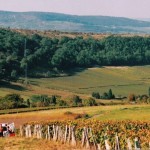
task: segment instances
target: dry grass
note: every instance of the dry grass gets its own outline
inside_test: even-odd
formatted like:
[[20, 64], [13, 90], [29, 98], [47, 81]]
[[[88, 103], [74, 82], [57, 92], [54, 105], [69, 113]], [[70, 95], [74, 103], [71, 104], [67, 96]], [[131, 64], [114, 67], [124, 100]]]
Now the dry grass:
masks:
[[67, 37], [72, 38], [81, 37], [81, 36], [85, 39], [93, 37], [95, 39], [102, 39], [111, 35], [111, 34], [95, 33], [83, 33], [69, 32], [53, 31], [42, 31], [32, 30], [16, 29], [10, 29], [13, 31], [18, 32], [25, 35], [29, 35], [29, 36], [34, 34], [38, 34], [45, 37], [52, 38], [56, 38], [61, 39], [63, 37]]
[[15, 122], [15, 126], [18, 128], [21, 124], [28, 122], [36, 121], [40, 121], [55, 120], [70, 120], [74, 119], [74, 116], [70, 115], [66, 115], [61, 112], [61, 110], [59, 111], [60, 110], [56, 110], [52, 111], [43, 111], [35, 112], [25, 113], [5, 115], [0, 116], [0, 122]]
[[[34, 121], [61, 120], [71, 120], [75, 119], [76, 115], [81, 114], [88, 114], [91, 118], [88, 119], [94, 119], [106, 121], [111, 120], [137, 120], [142, 121], [142, 120], [146, 121], [150, 120], [150, 105], [118, 105], [116, 106], [99, 106], [89, 107], [60, 109], [54, 110], [50, 110], [37, 112], [23, 113], [19, 114], [15, 114], [1, 115], [0, 118], [0, 122], [10, 122], [14, 121], [16, 126], [18, 127], [22, 124], [26, 122]], [[15, 137], [11, 137], [7, 139], [3, 138], [0, 139], [0, 150], [80, 150], [80, 148], [73, 148], [68, 145], [60, 143], [44, 140], [30, 139]]]
[[[48, 110], [36, 112], [30, 112], [26, 113], [14, 114], [0, 115], [0, 122], [15, 122], [16, 127], [18, 127], [22, 124], [28, 122], [37, 121], [41, 121], [60, 120], [72, 120], [76, 119], [76, 116], [80, 114], [82, 117], [82, 114], [87, 114], [91, 117], [88, 119], [94, 119], [106, 121], [111, 120], [141, 120], [145, 121], [150, 120], [150, 105], [118, 105], [116, 106], [102, 106], [86, 107], [72, 108], [68, 108], [52, 110]], [[66, 115], [66, 112], [71, 112], [72, 114], [70, 115]]]
[[81, 37], [81, 36], [86, 39], [88, 38], [92, 38], [91, 37], [95, 39], [102, 39], [112, 35], [116, 36], [129, 37], [140, 36], [145, 37], [149, 37], [149, 34], [128, 34], [130, 33], [126, 34], [118, 34], [114, 35], [116, 34], [106, 33], [85, 33], [79, 32], [81, 33], [73, 32], [69, 32], [53, 31], [42, 31], [32, 30], [16, 29], [10, 29], [13, 31], [18, 32], [25, 35], [29, 35], [38, 34], [45, 37], [52, 38], [57, 38], [59, 39], [63, 37], [67, 37], [72, 38]]
[[0, 139], [0, 150], [80, 150], [78, 149], [82, 150], [78, 147], [71, 147], [70, 145], [64, 144], [57, 142], [50, 141], [42, 139], [43, 140], [39, 140], [32, 138], [25, 138], [15, 137], [11, 137], [6, 139], [7, 138]]

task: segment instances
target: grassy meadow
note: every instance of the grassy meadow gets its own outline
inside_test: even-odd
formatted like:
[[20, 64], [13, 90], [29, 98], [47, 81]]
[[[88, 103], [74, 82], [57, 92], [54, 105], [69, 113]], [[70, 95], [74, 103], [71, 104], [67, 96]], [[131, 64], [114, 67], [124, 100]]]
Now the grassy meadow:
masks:
[[111, 88], [114, 94], [117, 96], [121, 95], [122, 96], [127, 96], [131, 93], [138, 94], [148, 94], [148, 88], [150, 85], [150, 67], [149, 65], [147, 66], [140, 66], [128, 67], [130, 66], [122, 67], [101, 67], [90, 68], [83, 70], [78, 70], [72, 73], [72, 75], [63, 77], [43, 78], [29, 78], [30, 86], [29, 84], [26, 88], [24, 85], [18, 83], [14, 83], [11, 85], [3, 86], [3, 84], [0, 88], [0, 96], [3, 96], [9, 93], [17, 93], [22, 95], [22, 97], [26, 99], [32, 95], [39, 94], [55, 95], [59, 95], [63, 97], [67, 97], [70, 95], [77, 94], [81, 96], [90, 96], [92, 92], [100, 92], [100, 95], [101, 94], [106, 91], [107, 91]]

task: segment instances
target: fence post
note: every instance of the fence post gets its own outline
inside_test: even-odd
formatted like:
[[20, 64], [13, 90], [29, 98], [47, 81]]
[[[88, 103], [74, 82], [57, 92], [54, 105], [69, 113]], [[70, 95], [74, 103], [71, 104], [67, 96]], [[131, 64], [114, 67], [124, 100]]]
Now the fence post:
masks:
[[135, 139], [135, 150], [141, 150], [140, 144], [137, 137]]
[[85, 144], [86, 149], [89, 149], [90, 147], [88, 136], [88, 130], [85, 126], [83, 129], [82, 136], [82, 146], [83, 148]]
[[90, 145], [88, 137], [88, 128], [85, 128], [85, 133], [86, 145], [86, 149], [90, 149]]
[[37, 125], [36, 132], [37, 139], [41, 138], [40, 137], [39, 132], [39, 125]]
[[65, 144], [67, 139], [67, 134], [68, 128], [66, 124], [65, 130], [64, 141]]
[[25, 128], [25, 137], [28, 138], [28, 129], [26, 125]]
[[128, 150], [132, 150], [132, 145], [129, 138], [127, 140], [127, 144]]
[[71, 142], [72, 146], [76, 146], [75, 131], [75, 127], [74, 125], [71, 129], [72, 135], [72, 141]]
[[28, 130], [29, 136], [27, 137], [31, 137], [32, 135], [31, 129], [31, 125], [28, 125]]
[[116, 133], [116, 139], [115, 146], [115, 150], [120, 150], [119, 139], [118, 135]]
[[81, 144], [83, 148], [85, 141], [85, 129], [83, 127], [82, 136], [82, 144]]
[[47, 136], [48, 136], [47, 139], [50, 140], [50, 126], [48, 125], [47, 131], [48, 129]]
[[94, 138], [91, 127], [90, 130], [90, 136], [91, 136], [93, 140], [94, 148], [97, 150], [97, 146], [96, 141]]
[[55, 127], [55, 125], [53, 125], [53, 140], [56, 141], [57, 141], [58, 135], [58, 126]]
[[60, 126], [58, 126], [58, 139], [59, 141], [63, 141], [63, 134], [62, 127]]
[[23, 126], [20, 126], [20, 136], [23, 137]]
[[40, 125], [40, 131], [39, 129], [40, 136], [40, 140], [42, 137], [42, 125]]
[[36, 130], [37, 126], [36, 128], [37, 125], [34, 125], [33, 133], [33, 137], [36, 137]]
[[109, 144], [108, 143], [107, 134], [105, 134], [105, 146], [106, 150], [110, 150], [111, 148]]
[[69, 124], [69, 130], [67, 142], [70, 143], [71, 133], [71, 128]]

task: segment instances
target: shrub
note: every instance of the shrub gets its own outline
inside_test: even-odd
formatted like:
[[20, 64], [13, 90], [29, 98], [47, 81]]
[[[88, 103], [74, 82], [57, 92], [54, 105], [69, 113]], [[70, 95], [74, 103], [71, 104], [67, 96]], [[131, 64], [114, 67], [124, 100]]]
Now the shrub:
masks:
[[50, 100], [50, 104], [56, 104], [56, 96], [54, 95], [53, 94]]
[[91, 117], [87, 114], [83, 114], [83, 118], [87, 119]]
[[113, 94], [111, 89], [109, 89], [108, 94], [108, 99], [114, 99], [115, 97], [115, 95]]
[[100, 99], [100, 94], [97, 92], [93, 92], [92, 95], [92, 97], [97, 98], [95, 99]]
[[70, 102], [72, 106], [81, 106], [82, 104], [82, 100], [79, 96], [75, 95], [74, 95], [70, 98]]
[[101, 98], [104, 99], [108, 99], [108, 94], [105, 92], [104, 92]]
[[46, 95], [32, 95], [30, 99], [32, 107], [42, 107], [49, 106], [51, 102], [49, 97]]
[[0, 103], [0, 109], [5, 109], [18, 108], [23, 107], [23, 102], [24, 102], [23, 98], [20, 98], [22, 97], [18, 94], [9, 94], [7, 95], [3, 98], [1, 98]]
[[57, 103], [58, 106], [67, 106], [67, 103], [63, 100], [58, 100]]
[[83, 105], [86, 106], [96, 106], [97, 104], [95, 100], [96, 99], [90, 98], [88, 99], [83, 101]]
[[30, 100], [28, 98], [26, 102], [28, 107], [32, 106], [31, 105]]
[[140, 96], [136, 96], [136, 102], [139, 103], [149, 103], [149, 97], [146, 95], [138, 95]]
[[114, 99], [115, 97], [115, 96], [112, 91], [110, 88], [108, 92], [104, 92], [101, 98], [104, 99]]
[[132, 102], [134, 101], [134, 103], [136, 99], [135, 94], [129, 94], [128, 99], [131, 103]]
[[67, 111], [63, 113], [65, 114], [63, 115], [72, 115], [73, 113], [69, 111]]

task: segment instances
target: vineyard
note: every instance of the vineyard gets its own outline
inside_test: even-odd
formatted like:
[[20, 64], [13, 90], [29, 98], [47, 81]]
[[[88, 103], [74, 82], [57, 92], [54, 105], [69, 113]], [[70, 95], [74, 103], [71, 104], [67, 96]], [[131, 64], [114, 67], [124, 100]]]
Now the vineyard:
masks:
[[76, 146], [78, 142], [78, 144], [87, 149], [96, 149], [101, 150], [105, 149], [109, 150], [112, 149], [119, 150], [124, 149], [129, 149], [131, 150], [133, 148], [138, 149], [142, 148], [143, 149], [148, 149], [150, 145], [149, 146], [150, 138], [150, 122], [148, 121], [143, 122], [141, 121], [107, 121], [103, 122], [95, 120], [78, 120], [76, 121], [63, 121], [41, 122], [37, 122], [27, 123], [20, 127], [20, 134], [21, 136], [38, 138], [39, 139], [41, 138], [50, 140], [55, 141], [59, 141], [63, 143], [68, 143], [72, 145], [72, 146]]

